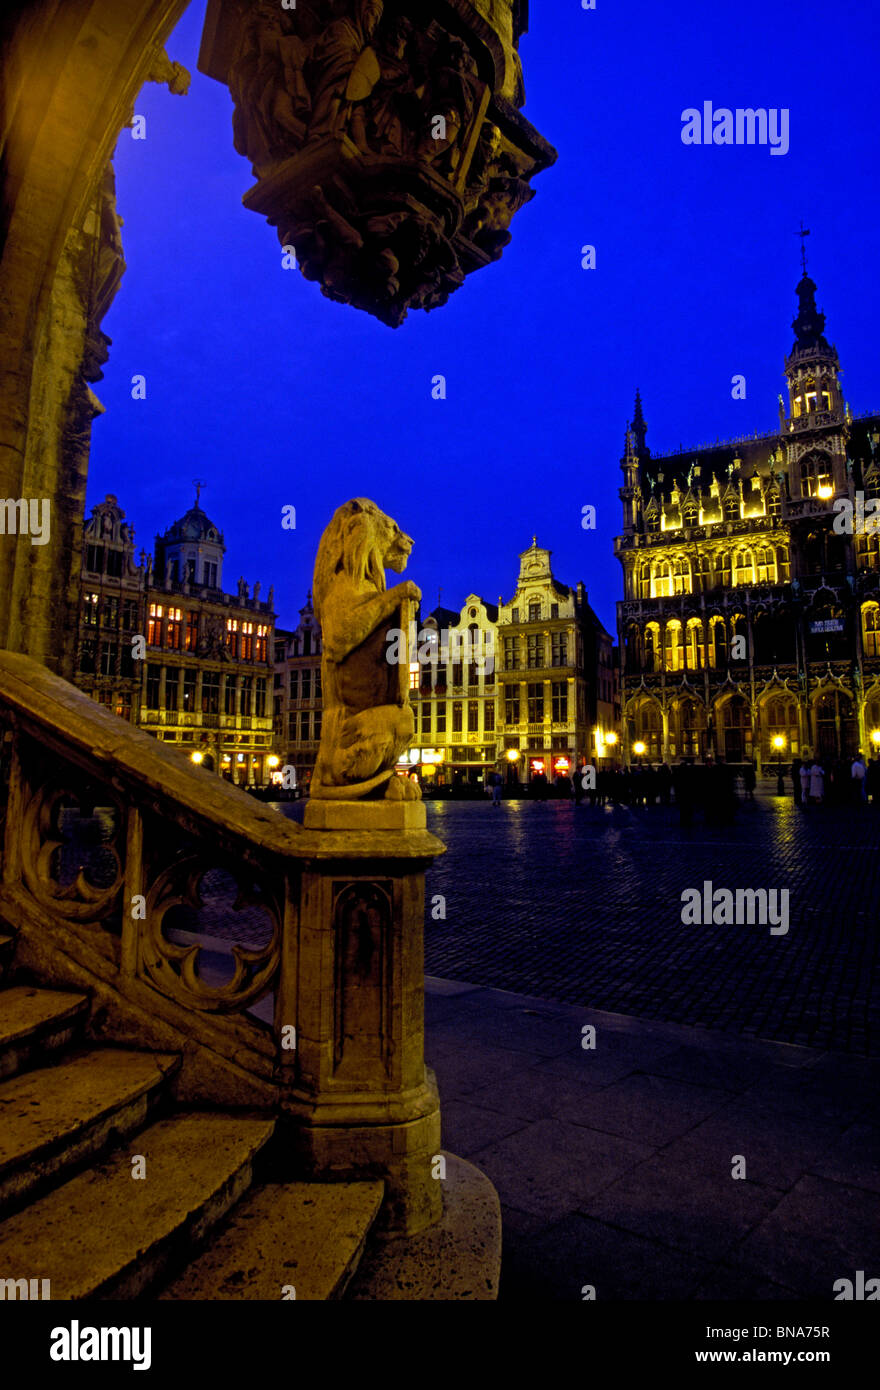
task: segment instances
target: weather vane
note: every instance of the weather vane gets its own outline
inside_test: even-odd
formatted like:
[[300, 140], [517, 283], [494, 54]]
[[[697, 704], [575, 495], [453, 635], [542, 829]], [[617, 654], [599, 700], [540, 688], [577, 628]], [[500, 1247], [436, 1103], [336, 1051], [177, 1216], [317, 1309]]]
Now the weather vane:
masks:
[[196, 508], [200, 507], [199, 506], [201, 489], [202, 490], [207, 484], [205, 480], [197, 479], [192, 480], [192, 484], [196, 490]]
[[809, 229], [804, 229], [803, 220], [801, 219], [799, 232], [795, 233], [801, 237], [801, 252], [803, 273], [806, 277], [807, 268], [805, 246], [804, 238], [810, 234]]

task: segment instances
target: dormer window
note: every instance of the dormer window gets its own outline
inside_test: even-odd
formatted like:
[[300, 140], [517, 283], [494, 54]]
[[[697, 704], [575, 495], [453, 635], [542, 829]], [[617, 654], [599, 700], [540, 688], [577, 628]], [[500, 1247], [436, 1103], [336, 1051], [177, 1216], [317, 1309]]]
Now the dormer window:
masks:
[[740, 504], [738, 498], [733, 495], [729, 495], [724, 498], [723, 511], [725, 520], [729, 521], [738, 520], [740, 516]]
[[685, 505], [683, 513], [684, 526], [689, 528], [698, 524], [699, 513], [699, 509], [696, 503], [690, 501]]
[[660, 523], [659, 515], [655, 510], [648, 513], [646, 518], [648, 531], [652, 533], [655, 533], [659, 531]]
[[781, 516], [781, 500], [778, 492], [774, 491], [768, 495], [766, 503], [766, 513], [768, 517], [776, 519]]

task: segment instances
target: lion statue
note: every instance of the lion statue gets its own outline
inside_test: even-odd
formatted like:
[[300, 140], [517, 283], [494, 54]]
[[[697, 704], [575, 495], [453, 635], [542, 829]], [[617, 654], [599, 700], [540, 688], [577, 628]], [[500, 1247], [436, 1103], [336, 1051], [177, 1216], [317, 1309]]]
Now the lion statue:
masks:
[[322, 537], [316, 559], [313, 584], [314, 611], [322, 631], [323, 718], [320, 744], [310, 788], [311, 798], [344, 800], [372, 797], [412, 800], [422, 796], [417, 782], [395, 777], [396, 761], [410, 743], [414, 730], [413, 712], [408, 702], [409, 676], [408, 659], [389, 662], [388, 638], [390, 628], [408, 633], [422, 592], [409, 580], [386, 590], [385, 569], [403, 572], [413, 543], [375, 503], [362, 497], [344, 503], [335, 512]]

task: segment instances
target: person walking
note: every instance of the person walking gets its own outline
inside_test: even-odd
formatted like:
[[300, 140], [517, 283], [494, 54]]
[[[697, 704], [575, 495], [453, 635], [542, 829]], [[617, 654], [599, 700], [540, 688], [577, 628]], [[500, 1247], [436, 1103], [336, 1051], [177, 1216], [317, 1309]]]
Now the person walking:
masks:
[[803, 761], [799, 758], [793, 758], [791, 765], [791, 772], [793, 787], [794, 804], [799, 807], [802, 803], [801, 778], [801, 770], [803, 766]]
[[493, 808], [500, 805], [503, 780], [501, 773], [497, 770], [491, 775], [491, 792]]
[[853, 760], [851, 768], [851, 777], [853, 792], [853, 797], [856, 803], [860, 805], [867, 800], [867, 788], [866, 769], [862, 753], [859, 751]]
[[809, 792], [810, 800], [816, 804], [822, 804], [824, 797], [824, 789], [825, 773], [818, 759], [814, 759], [809, 775]]
[[810, 797], [810, 769], [809, 760], [807, 757], [800, 766], [799, 776], [801, 792], [800, 802], [803, 809], [808, 808]]
[[746, 765], [743, 774], [743, 783], [747, 798], [754, 801], [754, 795], [756, 784], [756, 773], [754, 761], [749, 761]]

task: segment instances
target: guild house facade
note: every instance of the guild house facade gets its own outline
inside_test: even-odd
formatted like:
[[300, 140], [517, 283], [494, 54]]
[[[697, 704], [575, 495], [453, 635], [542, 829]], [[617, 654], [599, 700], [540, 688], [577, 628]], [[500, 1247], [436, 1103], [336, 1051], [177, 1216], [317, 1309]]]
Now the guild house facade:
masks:
[[[276, 630], [273, 705], [274, 727], [277, 746], [283, 750], [283, 766], [293, 766], [297, 789], [307, 792], [316, 760], [321, 734], [322, 710], [321, 661], [321, 631], [314, 614], [311, 590], [305, 605], [300, 611], [300, 622], [293, 632]], [[280, 778], [282, 773], [280, 768], [275, 775]]]
[[85, 523], [76, 684], [100, 702], [164, 742], [178, 745], [196, 763], [238, 785], [266, 786], [280, 760], [273, 747], [272, 684], [274, 633], [273, 592], [262, 602], [258, 583], [251, 594], [242, 579], [234, 596], [222, 590], [225, 538], [197, 503], [156, 540], [154, 559], [142, 551], [136, 564], [133, 532], [115, 496], [108, 495]]
[[769, 771], [795, 757], [845, 758], [880, 747], [880, 536], [865, 519], [880, 488], [880, 415], [853, 416], [841, 393], [838, 353], [824, 336], [825, 316], [816, 309], [815, 285], [803, 268], [792, 348], [785, 360], [786, 399], [779, 397], [779, 428], [770, 434], [669, 454], [653, 455], [638, 393], [622, 461], [623, 530], [614, 545], [624, 574], [624, 600], [617, 605], [624, 749], [627, 759], [674, 762], [715, 756], [737, 765], [752, 760]]

